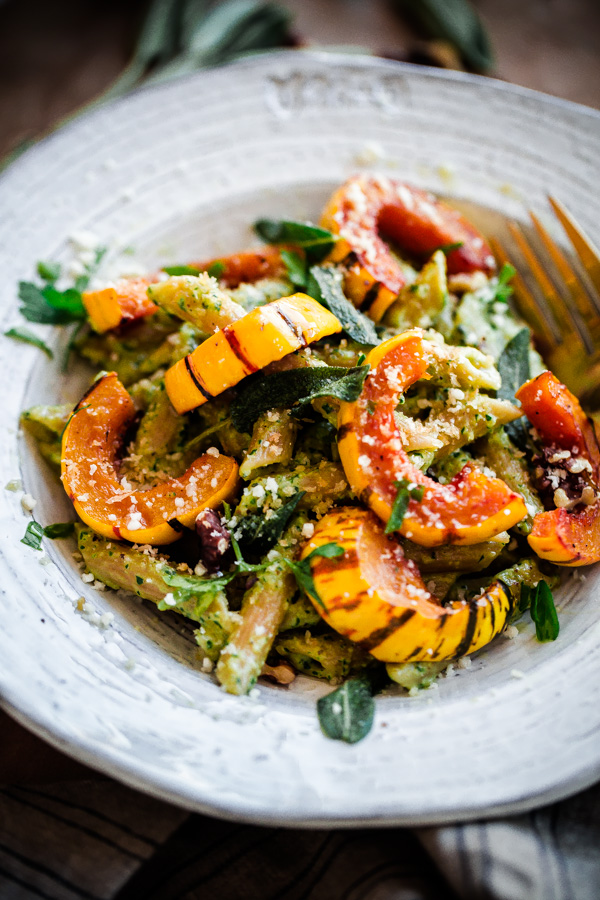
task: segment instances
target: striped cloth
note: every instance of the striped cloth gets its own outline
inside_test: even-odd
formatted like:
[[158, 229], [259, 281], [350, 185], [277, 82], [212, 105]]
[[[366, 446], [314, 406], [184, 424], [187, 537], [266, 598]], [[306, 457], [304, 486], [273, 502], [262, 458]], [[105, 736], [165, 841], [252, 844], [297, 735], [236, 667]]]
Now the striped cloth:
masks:
[[184, 812], [105, 778], [98, 777], [53, 784], [7, 787], [0, 791], [0, 900], [189, 900], [441, 900], [597, 900], [600, 896], [600, 785], [570, 799], [530, 814], [492, 822], [413, 830], [396, 828], [369, 830], [291, 830], [234, 824]]

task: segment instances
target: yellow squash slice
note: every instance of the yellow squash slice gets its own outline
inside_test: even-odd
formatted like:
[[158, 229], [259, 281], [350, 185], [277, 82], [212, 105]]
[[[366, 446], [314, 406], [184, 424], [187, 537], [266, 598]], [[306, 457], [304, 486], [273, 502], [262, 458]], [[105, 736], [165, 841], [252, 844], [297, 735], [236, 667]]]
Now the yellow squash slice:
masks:
[[294, 294], [259, 307], [211, 336], [190, 354], [169, 369], [165, 377], [166, 388], [170, 399], [177, 412], [182, 414], [204, 403], [237, 384], [248, 375], [321, 338], [340, 331], [342, 326], [336, 317], [315, 300], [304, 294]]
[[97, 381], [77, 405], [65, 429], [62, 441], [61, 476], [65, 490], [72, 501], [80, 518], [98, 533], [109, 538], [123, 539], [142, 544], [160, 545], [173, 542], [179, 537], [184, 527], [192, 527], [199, 512], [206, 507], [215, 507], [232, 496], [238, 484], [238, 466], [234, 459], [220, 454], [200, 456], [180, 478], [171, 478], [148, 490], [135, 490], [118, 480], [116, 464], [125, 432], [134, 419], [135, 409], [132, 400], [115, 373], [108, 373]]
[[451, 660], [480, 649], [504, 629], [512, 612], [512, 600], [500, 582], [494, 582], [480, 596], [468, 601], [456, 601], [445, 607], [428, 592], [415, 564], [405, 558], [399, 541], [386, 537], [381, 523], [371, 511], [346, 507], [331, 512], [321, 519], [312, 538], [303, 549], [303, 558], [317, 548], [333, 542], [344, 550], [344, 555], [332, 558], [313, 557], [310, 561], [314, 585], [321, 602], [311, 598], [318, 612], [335, 631], [361, 646], [379, 660], [390, 663]]
[[96, 332], [102, 333], [115, 328], [122, 324], [141, 318], [156, 312], [158, 307], [148, 297], [147, 290], [151, 280], [147, 278], [122, 278], [112, 286], [97, 291], [83, 292], [82, 299], [90, 324]]

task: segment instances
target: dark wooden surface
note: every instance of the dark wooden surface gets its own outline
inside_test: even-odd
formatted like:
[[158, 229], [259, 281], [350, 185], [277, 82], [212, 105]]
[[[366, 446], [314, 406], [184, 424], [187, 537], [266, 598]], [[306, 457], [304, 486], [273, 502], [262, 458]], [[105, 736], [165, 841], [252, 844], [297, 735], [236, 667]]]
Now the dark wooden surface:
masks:
[[[128, 59], [147, 0], [0, 0], [0, 157], [22, 141], [33, 138], [107, 88]], [[492, 37], [497, 54], [497, 77], [596, 107], [600, 107], [600, 0], [474, 0]], [[396, 15], [393, 0], [279, 0], [295, 14], [295, 32], [310, 45], [358, 44], [379, 53], [403, 56], [419, 37]]]
[[[0, 0], [0, 158], [23, 141], [33, 139], [104, 90], [116, 77], [128, 59], [147, 0]], [[476, 4], [490, 32], [496, 50], [498, 76], [506, 80], [600, 108], [600, 2], [596, 0], [477, 0]], [[359, 44], [378, 52], [402, 56], [418, 38], [395, 14], [392, 3], [379, 0], [281, 0], [296, 16], [296, 33], [311, 44]], [[0, 783], [36, 780], [55, 780], [69, 775], [80, 775], [82, 769], [36, 739], [0, 711]]]

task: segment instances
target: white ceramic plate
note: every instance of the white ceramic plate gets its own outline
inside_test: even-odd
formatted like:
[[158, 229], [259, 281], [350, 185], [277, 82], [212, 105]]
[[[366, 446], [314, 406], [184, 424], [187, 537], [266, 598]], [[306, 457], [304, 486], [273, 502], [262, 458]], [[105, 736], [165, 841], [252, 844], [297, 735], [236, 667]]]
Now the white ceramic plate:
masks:
[[[3, 705], [30, 728], [73, 756], [150, 793], [195, 809], [241, 820], [306, 825], [442, 822], [528, 808], [577, 790], [600, 777], [600, 680], [599, 571], [588, 571], [584, 580], [570, 579], [560, 595], [561, 637], [553, 644], [538, 644], [529, 624], [514, 641], [500, 640], [473, 660], [473, 667], [416, 698], [380, 697], [373, 733], [355, 747], [324, 739], [313, 707], [322, 687], [299, 680], [289, 691], [263, 685], [254, 699], [226, 697], [210, 677], [199, 672], [186, 623], [112, 593], [99, 593], [81, 582], [68, 542], [48, 543], [52, 565], [40, 565], [39, 555], [19, 542], [26, 524], [17, 495], [0, 490], [0, 691]], [[547, 192], [563, 199], [590, 234], [598, 236], [600, 200], [595, 189], [600, 148], [600, 114], [494, 81], [359, 58], [283, 53], [254, 59], [133, 95], [76, 120], [20, 158], [0, 179], [0, 256], [3, 329], [17, 321], [15, 283], [30, 276], [37, 259], [70, 259], [69, 236], [84, 229], [112, 248], [113, 266], [120, 250], [133, 246], [138, 259], [148, 266], [220, 254], [249, 244], [251, 222], [259, 215], [315, 218], [330, 189], [358, 168], [374, 168], [479, 207], [475, 219], [496, 230], [505, 216], [524, 218], [529, 205], [548, 217]], [[0, 486], [21, 475], [27, 490], [37, 498], [36, 516], [44, 525], [69, 516], [69, 503], [31, 447], [17, 438], [19, 410], [37, 402], [76, 401], [80, 389], [37, 351], [3, 339], [0, 356], [4, 437], [0, 449]], [[93, 615], [82, 616], [73, 603], [82, 593]], [[115, 615], [108, 628], [93, 623], [107, 611]]]

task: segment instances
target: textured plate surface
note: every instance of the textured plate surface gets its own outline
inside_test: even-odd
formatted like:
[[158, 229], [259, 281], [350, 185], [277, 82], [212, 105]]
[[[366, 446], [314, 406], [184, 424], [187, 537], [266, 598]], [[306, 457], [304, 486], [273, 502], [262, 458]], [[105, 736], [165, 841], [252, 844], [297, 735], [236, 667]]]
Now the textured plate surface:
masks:
[[[527, 808], [570, 793], [600, 777], [600, 678], [599, 571], [568, 579], [560, 595], [561, 635], [554, 644], [537, 644], [529, 624], [514, 641], [500, 640], [466, 670], [416, 698], [382, 697], [371, 736], [355, 747], [328, 741], [320, 734], [313, 703], [323, 688], [304, 682], [287, 691], [261, 685], [255, 698], [230, 698], [194, 666], [194, 650], [184, 623], [113, 593], [99, 593], [81, 582], [67, 541], [47, 546], [52, 565], [19, 542], [26, 524], [17, 494], [0, 491], [0, 692], [2, 703], [28, 726], [70, 754], [139, 788], [194, 809], [243, 820], [303, 824], [434, 823]], [[144, 266], [207, 257], [249, 244], [249, 225], [257, 215], [317, 216], [330, 188], [354, 171], [369, 167], [445, 194], [468, 206], [487, 229], [501, 230], [503, 215], [523, 220], [530, 205], [554, 228], [545, 199], [548, 192], [564, 200], [589, 234], [598, 238], [600, 202], [595, 186], [600, 155], [600, 116], [592, 111], [492, 81], [358, 58], [284, 53], [255, 59], [133, 95], [75, 121], [21, 157], [0, 179], [0, 241], [2, 330], [16, 322], [15, 282], [30, 275], [37, 259], [70, 259], [69, 236], [84, 229], [112, 248], [105, 268], [132, 268], [130, 246]], [[44, 525], [69, 516], [69, 504], [31, 447], [16, 435], [19, 410], [35, 403], [77, 400], [79, 385], [37, 351], [3, 339], [0, 355], [4, 436], [0, 449], [0, 485], [21, 475], [27, 490], [37, 498], [36, 516]], [[84, 616], [73, 604], [83, 594], [87, 598]], [[64, 347], [65, 335], [55, 335], [55, 348]]]

